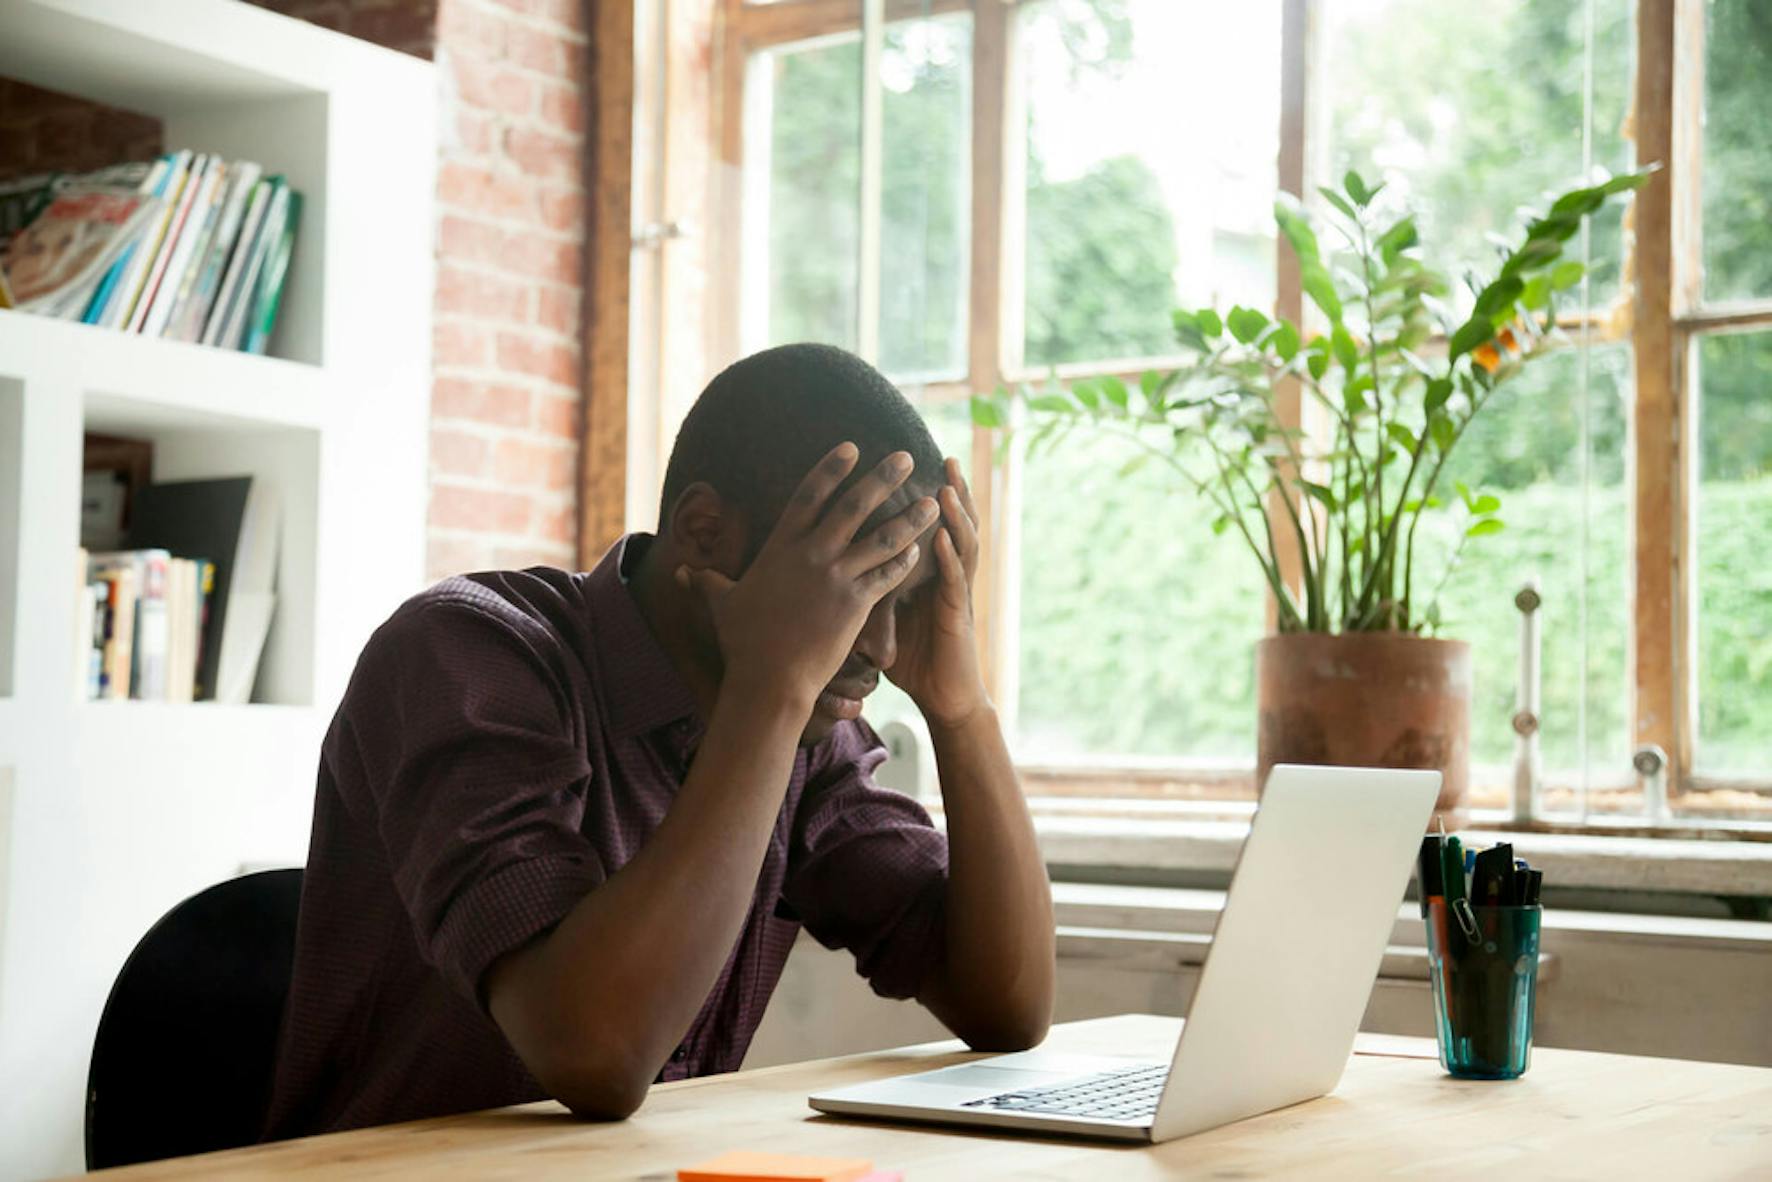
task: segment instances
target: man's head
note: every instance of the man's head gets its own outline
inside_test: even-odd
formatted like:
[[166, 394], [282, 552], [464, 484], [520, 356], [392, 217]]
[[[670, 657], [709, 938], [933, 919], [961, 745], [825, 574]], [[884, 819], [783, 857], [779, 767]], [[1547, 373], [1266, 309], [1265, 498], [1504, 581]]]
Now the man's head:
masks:
[[[798, 344], [769, 349], [736, 362], [712, 380], [687, 415], [675, 442], [664, 479], [657, 543], [666, 562], [715, 567], [730, 578], [740, 578], [765, 542], [796, 488], [818, 461], [844, 440], [854, 443], [861, 453], [850, 480], [858, 479], [893, 451], [909, 452], [915, 464], [911, 475], [863, 529], [890, 518], [944, 484], [943, 457], [919, 414], [882, 374], [856, 356], [828, 345]], [[899, 603], [922, 592], [934, 572], [930, 546], [923, 545], [924, 560], [903, 586], [875, 609], [831, 687], [850, 699], [865, 695], [896, 656], [895, 612]], [[696, 644], [706, 660], [717, 660], [718, 648], [710, 620], [700, 613], [693, 615]], [[836, 721], [822, 708], [815, 713], [802, 741], [817, 742]]]

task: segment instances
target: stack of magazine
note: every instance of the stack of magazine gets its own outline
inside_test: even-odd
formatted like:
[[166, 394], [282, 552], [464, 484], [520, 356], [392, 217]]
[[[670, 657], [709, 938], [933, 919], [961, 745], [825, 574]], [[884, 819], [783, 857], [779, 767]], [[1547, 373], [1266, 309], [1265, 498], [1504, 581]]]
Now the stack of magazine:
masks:
[[26, 311], [157, 337], [263, 353], [276, 323], [303, 200], [281, 175], [266, 175], [259, 164], [181, 150], [152, 162], [120, 165], [82, 176], [57, 176], [10, 183], [0, 194], [0, 238], [12, 230], [0, 253], [0, 302]]

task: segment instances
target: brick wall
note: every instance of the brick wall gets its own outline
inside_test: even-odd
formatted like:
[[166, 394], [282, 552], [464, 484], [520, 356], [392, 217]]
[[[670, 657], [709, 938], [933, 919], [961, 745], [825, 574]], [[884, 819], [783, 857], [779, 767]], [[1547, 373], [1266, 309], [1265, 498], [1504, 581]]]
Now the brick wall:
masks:
[[[571, 567], [576, 561], [577, 489], [583, 360], [580, 313], [584, 251], [587, 0], [250, 0], [259, 5], [438, 62], [440, 79], [438, 240], [427, 567], [430, 579], [463, 570], [543, 564]], [[161, 149], [155, 121], [15, 84], [0, 83], [0, 176], [150, 157]]]

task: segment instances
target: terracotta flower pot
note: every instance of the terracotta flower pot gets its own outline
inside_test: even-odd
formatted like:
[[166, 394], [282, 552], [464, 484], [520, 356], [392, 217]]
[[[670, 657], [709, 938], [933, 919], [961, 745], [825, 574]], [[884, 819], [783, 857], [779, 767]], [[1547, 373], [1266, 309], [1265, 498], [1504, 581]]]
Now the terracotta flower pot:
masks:
[[1258, 693], [1258, 785], [1275, 763], [1439, 769], [1444, 781], [1436, 809], [1450, 827], [1461, 818], [1468, 784], [1471, 675], [1468, 643], [1393, 633], [1320, 634], [1302, 633], [1272, 636], [1258, 643], [1256, 662]]

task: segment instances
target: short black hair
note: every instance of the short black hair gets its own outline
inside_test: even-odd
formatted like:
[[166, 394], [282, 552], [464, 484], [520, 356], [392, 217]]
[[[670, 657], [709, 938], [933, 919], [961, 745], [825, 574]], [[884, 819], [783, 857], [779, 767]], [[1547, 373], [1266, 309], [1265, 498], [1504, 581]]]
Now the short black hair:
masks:
[[852, 353], [829, 345], [802, 343], [766, 349], [730, 365], [709, 383], [683, 420], [667, 466], [660, 506], [661, 530], [675, 502], [692, 483], [705, 482], [744, 513], [753, 530], [752, 547], [759, 546], [803, 478], [822, 457], [843, 441], [854, 442], [861, 454], [854, 472], [863, 474], [891, 452], [903, 450], [913, 456], [914, 470], [907, 483], [931, 491], [945, 482], [942, 453], [915, 407], [877, 369]]

